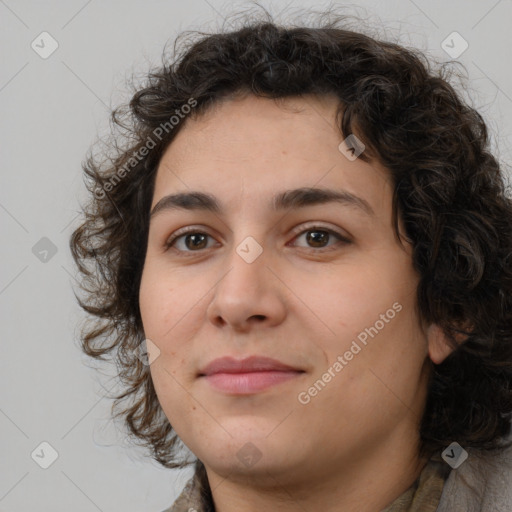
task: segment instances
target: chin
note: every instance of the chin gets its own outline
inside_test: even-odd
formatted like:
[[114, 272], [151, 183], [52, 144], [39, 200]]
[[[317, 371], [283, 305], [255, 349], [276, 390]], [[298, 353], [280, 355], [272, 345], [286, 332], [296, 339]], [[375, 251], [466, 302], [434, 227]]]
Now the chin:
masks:
[[229, 475], [230, 480], [243, 480], [250, 477], [254, 485], [254, 478], [261, 479], [262, 485], [266, 480], [270, 484], [275, 481], [275, 478], [283, 475], [290, 475], [293, 469], [297, 467], [297, 461], [290, 458], [290, 448], [282, 445], [282, 453], [278, 453], [274, 450], [268, 449], [260, 443], [253, 443], [249, 441], [244, 443], [241, 447], [233, 446], [220, 451], [220, 453], [205, 452], [205, 456], [201, 459], [203, 463], [217, 474], [227, 477]]
[[239, 419], [235, 422], [223, 422], [223, 427], [228, 431], [229, 435], [219, 428], [216, 432], [223, 431], [220, 436], [211, 436], [207, 439], [203, 438], [194, 443], [188, 445], [196, 456], [215, 471], [222, 474], [232, 472], [243, 474], [250, 474], [282, 472], [288, 467], [292, 468], [296, 464], [297, 446], [296, 437], [283, 431], [276, 435], [275, 428], [278, 422], [259, 422], [261, 429], [254, 427], [254, 422], [247, 418], [246, 422]]

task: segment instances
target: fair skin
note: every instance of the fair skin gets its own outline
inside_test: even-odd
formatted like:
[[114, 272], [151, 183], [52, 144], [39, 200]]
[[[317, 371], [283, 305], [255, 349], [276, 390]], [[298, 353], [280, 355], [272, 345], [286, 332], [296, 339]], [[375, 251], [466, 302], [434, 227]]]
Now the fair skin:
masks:
[[[152, 208], [170, 193], [200, 191], [217, 197], [221, 211], [161, 209], [151, 217], [146, 258], [140, 288], [140, 308], [145, 334], [161, 351], [150, 367], [158, 399], [177, 435], [205, 465], [217, 512], [254, 511], [258, 510], [376, 512], [386, 507], [414, 482], [426, 462], [418, 457], [420, 419], [424, 408], [430, 361], [441, 362], [451, 351], [437, 326], [422, 323], [414, 306], [419, 277], [412, 266], [411, 248], [396, 241], [391, 221], [392, 182], [388, 171], [376, 162], [351, 161], [337, 149], [343, 138], [335, 123], [336, 100], [330, 96], [284, 99], [281, 106], [271, 100], [249, 96], [223, 101], [202, 115], [188, 120], [162, 157], [157, 171]], [[204, 365], [224, 355], [239, 359], [252, 355], [272, 357], [303, 372], [262, 391], [240, 394], [218, 390], [199, 374]], [[269, 200], [277, 193], [304, 186], [348, 192], [364, 200], [373, 213], [352, 202], [329, 202], [273, 211]], [[248, 237], [252, 237], [263, 251], [250, 264], [236, 249]], [[360, 333], [375, 325], [378, 331], [352, 358], [347, 352]], [[179, 229], [189, 226], [192, 232], [179, 238], [166, 251], [165, 242]], [[320, 391], [307, 391], [330, 370]], [[240, 454], [248, 451], [257, 462], [245, 464]], [[332, 369], [339, 355], [344, 362], [341, 370]], [[250, 253], [257, 246], [242, 244]]]

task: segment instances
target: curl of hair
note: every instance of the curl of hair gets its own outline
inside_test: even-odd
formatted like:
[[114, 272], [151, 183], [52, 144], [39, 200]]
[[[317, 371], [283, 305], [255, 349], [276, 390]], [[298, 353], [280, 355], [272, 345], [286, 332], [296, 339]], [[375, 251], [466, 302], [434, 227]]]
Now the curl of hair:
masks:
[[[86, 294], [85, 300], [77, 298], [81, 307], [97, 320], [81, 334], [83, 352], [99, 360], [109, 353], [116, 362], [124, 391], [117, 397], [113, 410], [127, 398], [132, 403], [119, 411], [130, 433], [152, 451], [153, 458], [167, 468], [185, 465], [176, 457], [179, 442], [157, 399], [148, 368], [136, 355], [144, 334], [137, 300], [147, 241], [149, 218], [156, 169], [163, 152], [187, 121], [178, 123], [159, 140], [154, 131], [192, 99], [198, 103], [188, 117], [199, 116], [224, 98], [239, 94], [251, 94], [275, 100], [291, 96], [334, 94], [339, 100], [339, 128], [345, 136], [354, 133], [366, 146], [362, 160], [378, 159], [390, 172], [394, 185], [393, 223], [399, 241], [398, 215], [403, 219], [407, 239], [413, 246], [413, 263], [421, 278], [417, 290], [417, 308], [425, 322], [438, 324], [457, 348], [442, 364], [432, 366], [427, 402], [420, 430], [422, 449], [434, 451], [456, 439], [461, 445], [489, 449], [497, 448], [510, 432], [512, 404], [512, 203], [506, 193], [505, 174], [489, 149], [488, 130], [480, 114], [461, 99], [449, 82], [445, 65], [435, 71], [422, 53], [345, 28], [341, 18], [317, 27], [284, 27], [267, 20], [245, 24], [241, 29], [205, 35], [187, 45], [173, 61], [149, 73], [146, 84], [137, 90], [127, 106], [114, 109], [111, 121], [128, 135], [125, 147], [115, 140], [115, 154], [98, 162], [90, 155], [83, 165], [89, 198], [83, 223], [72, 233], [69, 246], [82, 277], [81, 288]], [[145, 156], [141, 155], [150, 138], [156, 145]]]

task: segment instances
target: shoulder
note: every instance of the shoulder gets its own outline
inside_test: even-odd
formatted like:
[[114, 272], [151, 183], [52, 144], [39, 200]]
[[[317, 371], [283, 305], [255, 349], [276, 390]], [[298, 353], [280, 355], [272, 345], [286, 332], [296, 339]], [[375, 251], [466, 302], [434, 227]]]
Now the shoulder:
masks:
[[195, 474], [187, 483], [185, 487], [174, 503], [168, 508], [161, 512], [203, 512], [203, 507], [201, 503], [200, 494]]
[[467, 448], [468, 458], [458, 469], [452, 469], [445, 483], [437, 512], [510, 512], [512, 508], [512, 446], [498, 450], [488, 451]]

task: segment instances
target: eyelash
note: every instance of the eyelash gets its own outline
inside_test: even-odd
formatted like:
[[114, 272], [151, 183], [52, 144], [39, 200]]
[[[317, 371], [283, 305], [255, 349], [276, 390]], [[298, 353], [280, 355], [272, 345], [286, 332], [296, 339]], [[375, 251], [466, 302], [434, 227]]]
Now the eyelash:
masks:
[[[328, 252], [336, 249], [340, 242], [343, 245], [350, 244], [350, 240], [339, 233], [329, 228], [315, 224], [307, 226], [301, 226], [301, 231], [294, 230], [294, 236], [293, 240], [295, 240], [304, 233], [316, 231], [320, 231], [328, 233], [329, 235], [333, 235], [340, 241], [334, 247], [322, 248], [302, 248], [309, 252], [320, 253]], [[208, 249], [200, 249], [196, 251], [183, 250], [175, 249], [173, 246], [177, 240], [189, 234], [203, 234], [212, 238], [209, 234], [202, 231], [198, 228], [191, 227], [184, 230], [179, 230], [170, 238], [164, 243], [164, 247], [165, 251], [172, 249], [181, 255], [179, 256], [187, 257], [192, 256], [196, 253], [203, 252]]]

